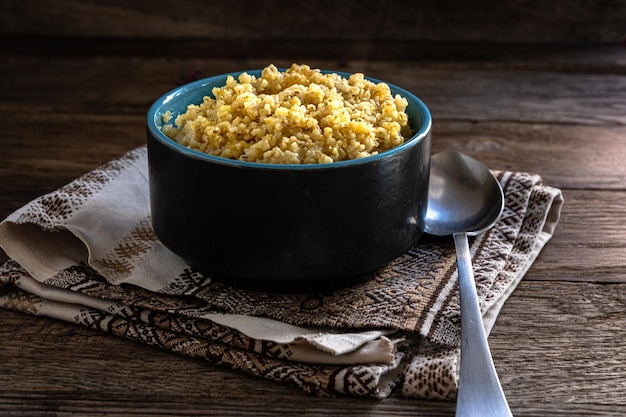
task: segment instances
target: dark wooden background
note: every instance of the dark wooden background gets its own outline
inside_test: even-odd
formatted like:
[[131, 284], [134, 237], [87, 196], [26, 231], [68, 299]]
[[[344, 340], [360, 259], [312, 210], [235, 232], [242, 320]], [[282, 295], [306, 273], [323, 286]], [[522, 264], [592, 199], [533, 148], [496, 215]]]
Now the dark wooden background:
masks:
[[474, 42], [515, 44], [576, 43], [615, 43], [623, 40], [626, 13], [623, 0], [534, 1], [530, 0], [484, 0], [469, 2], [454, 1], [366, 0], [348, 0], [290, 1], [276, 0], [254, 1], [136, 1], [110, 0], [89, 1], [73, 0], [5, 0], [0, 18], [1, 33], [13, 36], [81, 37], [96, 38], [256, 40], [260, 45], [264, 42], [292, 40], [371, 40], [427, 42]]
[[[108, 40], [112, 49], [107, 53], [123, 53], [132, 47], [123, 45], [129, 40], [138, 41], [149, 54], [191, 54], [218, 57], [272, 57], [276, 55], [335, 58], [339, 57], [373, 59], [415, 57], [418, 52], [412, 52], [413, 46], [430, 47], [431, 51], [445, 46], [474, 44], [509, 46], [582, 45], [615, 44], [626, 40], [626, 3], [622, 0], [536, 1], [530, 0], [431, 1], [391, 0], [384, 1], [356, 0], [283, 1], [279, 0], [253, 1], [154, 1], [4, 0], [0, 17], [0, 31], [12, 52], [18, 52], [20, 45], [11, 45], [11, 39], [82, 41], [60, 45], [66, 54], [89, 54], [89, 40]], [[330, 50], [319, 49], [322, 45]]]

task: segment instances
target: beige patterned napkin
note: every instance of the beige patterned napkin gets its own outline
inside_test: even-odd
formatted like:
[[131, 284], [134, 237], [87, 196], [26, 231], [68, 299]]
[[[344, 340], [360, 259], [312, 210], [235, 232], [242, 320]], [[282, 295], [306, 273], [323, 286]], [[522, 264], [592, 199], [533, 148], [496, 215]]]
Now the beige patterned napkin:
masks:
[[[368, 281], [327, 293], [272, 295], [229, 287], [194, 269], [164, 247], [155, 236], [150, 221], [146, 147], [141, 147], [22, 207], [0, 223], [0, 245], [12, 259], [0, 267], [0, 307], [68, 321], [265, 378], [281, 381], [318, 395], [341, 394], [384, 398], [397, 388], [407, 397], [452, 399], [457, 393], [460, 327], [455, 255], [452, 239], [423, 238], [419, 244], [376, 273]], [[551, 236], [558, 221], [563, 199], [559, 190], [543, 185], [537, 175], [501, 171], [498, 175], [505, 192], [506, 208], [496, 227], [471, 241], [476, 281], [487, 331], [494, 325], [498, 312]]]

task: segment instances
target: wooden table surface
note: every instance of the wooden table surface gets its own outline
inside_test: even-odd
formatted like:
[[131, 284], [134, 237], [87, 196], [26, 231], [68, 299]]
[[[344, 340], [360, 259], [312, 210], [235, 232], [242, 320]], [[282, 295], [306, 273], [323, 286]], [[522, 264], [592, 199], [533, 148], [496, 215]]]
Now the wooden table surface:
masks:
[[[526, 171], [541, 175], [546, 184], [563, 189], [565, 203], [556, 233], [502, 310], [490, 338], [493, 357], [513, 412], [517, 416], [626, 416], [626, 50], [623, 46], [546, 48], [524, 47], [438, 47], [398, 45], [383, 55], [374, 55], [377, 45], [362, 41], [355, 56], [342, 57], [339, 48], [329, 59], [316, 52], [328, 44], [309, 45], [305, 53], [289, 44], [275, 46], [271, 58], [253, 54], [246, 58], [188, 53], [199, 45], [197, 39], [179, 43], [164, 42], [157, 50], [149, 41], [66, 41], [21, 39], [2, 42], [4, 56], [0, 63], [0, 218], [40, 195], [51, 191], [103, 163], [145, 143], [145, 113], [154, 98], [184, 82], [225, 72], [262, 67], [270, 63], [285, 67], [295, 61], [316, 67], [365, 74], [402, 86], [424, 99], [433, 114], [433, 151], [456, 149], [470, 154], [494, 169]], [[230, 371], [66, 323], [0, 310], [0, 415], [102, 415], [246, 416], [251, 415], [454, 416], [455, 403], [406, 399], [397, 394], [383, 401], [351, 398], [317, 398], [290, 387]], [[8, 257], [1, 251], [0, 262]]]

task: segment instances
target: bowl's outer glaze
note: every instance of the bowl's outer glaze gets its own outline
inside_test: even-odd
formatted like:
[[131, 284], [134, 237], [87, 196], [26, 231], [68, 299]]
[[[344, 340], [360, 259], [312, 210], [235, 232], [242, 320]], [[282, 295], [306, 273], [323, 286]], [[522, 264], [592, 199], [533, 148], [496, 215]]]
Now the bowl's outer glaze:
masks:
[[226, 78], [222, 76], [192, 83], [167, 94], [155, 102], [148, 113], [147, 132], [152, 219], [155, 232], [163, 244], [193, 265], [213, 271], [217, 277], [229, 282], [265, 286], [271, 284], [289, 290], [320, 286], [314, 283], [327, 283], [329, 287], [375, 270], [402, 254], [418, 242], [423, 232], [426, 208], [431, 147], [431, 119], [427, 107], [410, 93], [391, 85], [392, 91], [409, 99], [408, 113], [415, 136], [402, 146], [373, 157], [324, 165], [277, 165], [239, 162], [210, 156], [185, 148], [160, 133], [162, 114], [169, 109], [174, 116], [185, 111], [187, 104], [201, 102], [204, 95], [210, 94], [211, 87], [223, 85]]

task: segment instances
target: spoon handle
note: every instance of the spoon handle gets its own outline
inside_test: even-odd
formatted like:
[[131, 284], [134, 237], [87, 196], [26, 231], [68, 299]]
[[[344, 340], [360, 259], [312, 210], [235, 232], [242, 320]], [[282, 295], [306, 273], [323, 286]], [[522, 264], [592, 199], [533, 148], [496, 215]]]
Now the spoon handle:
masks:
[[490, 352], [480, 310], [475, 284], [468, 240], [466, 233], [462, 232], [454, 234], [459, 280], [461, 312], [461, 352], [460, 375], [456, 409], [456, 417], [489, 417], [512, 416], [496, 372]]

